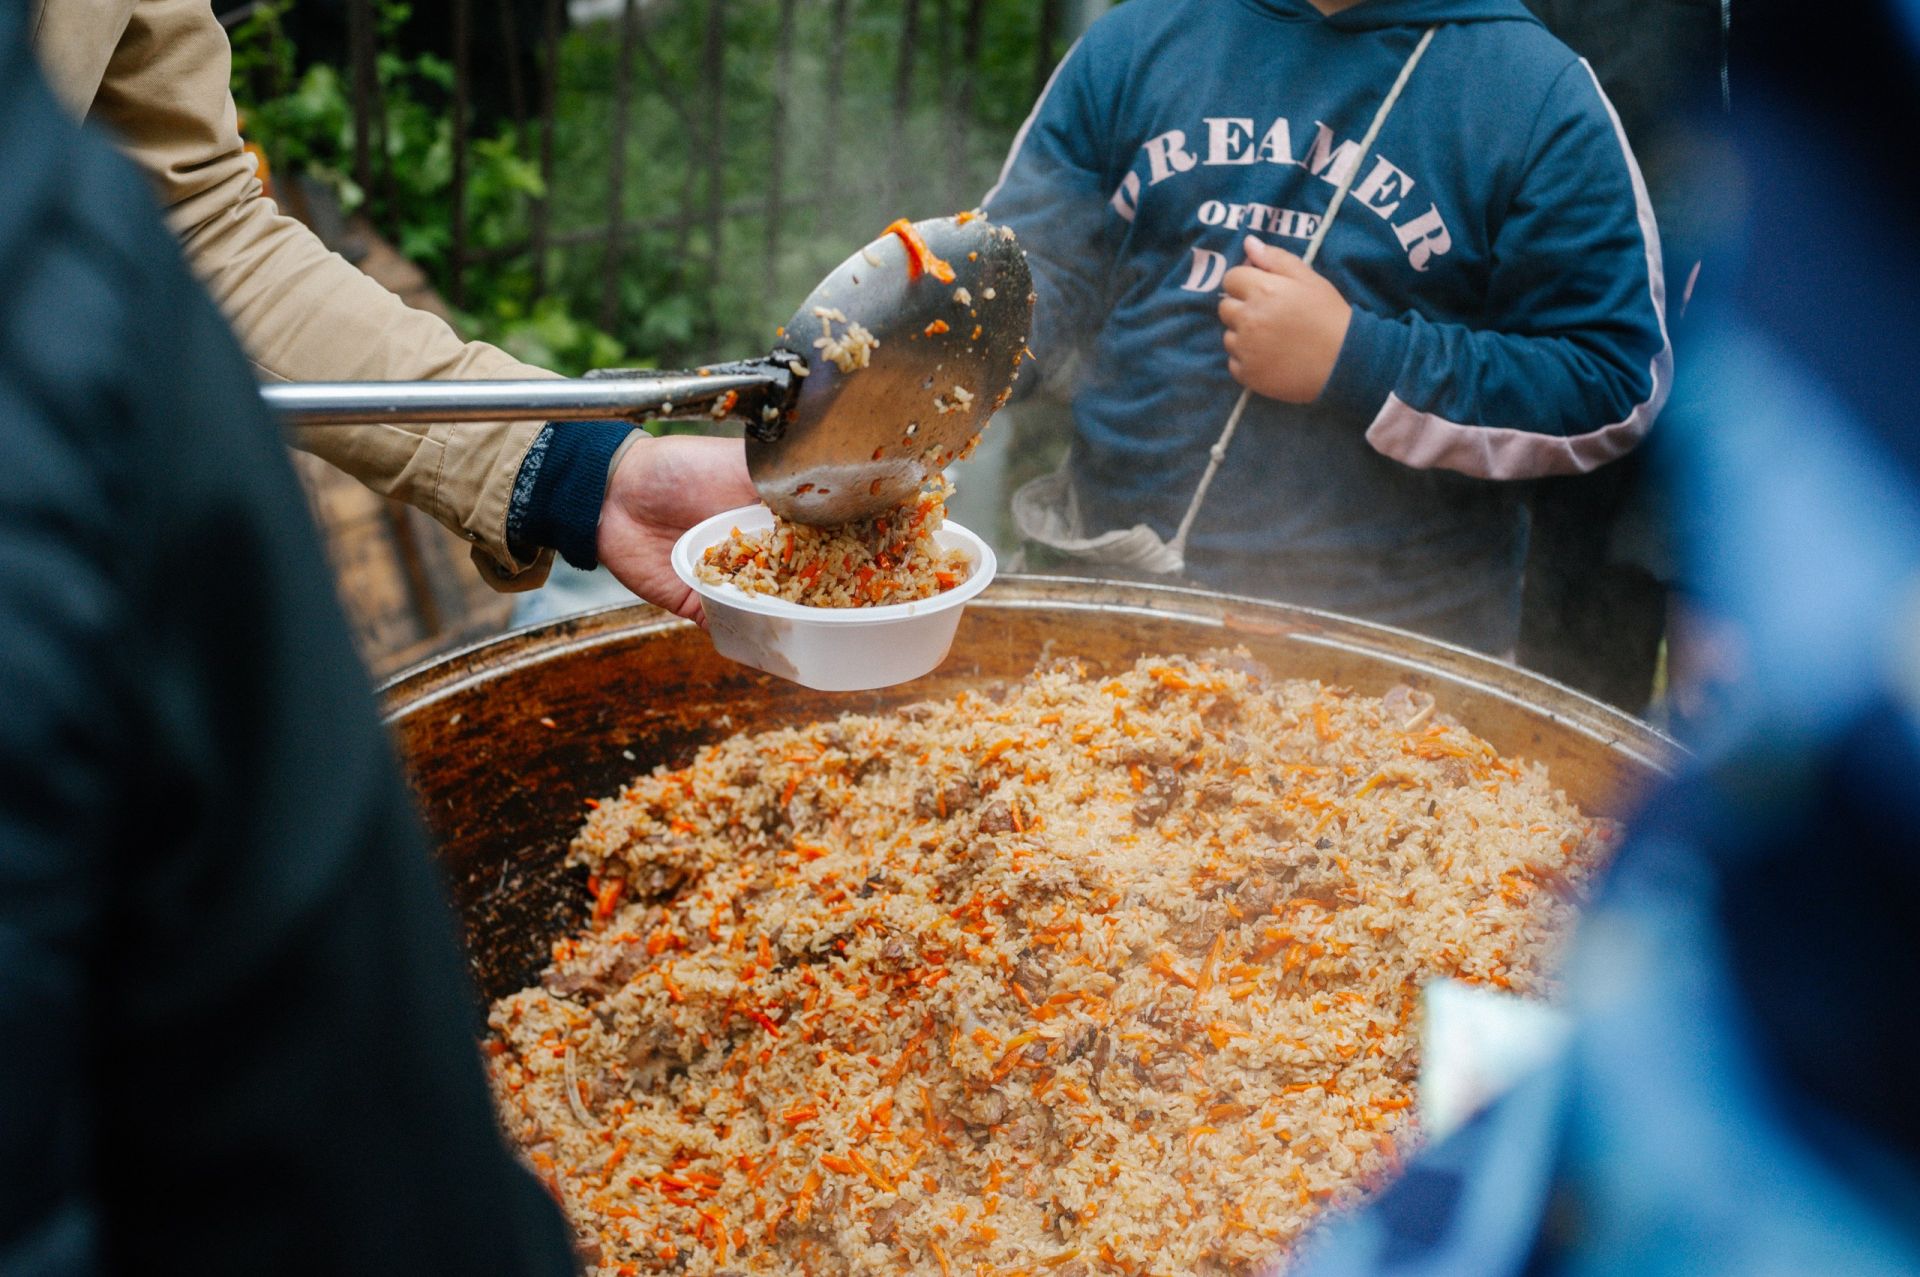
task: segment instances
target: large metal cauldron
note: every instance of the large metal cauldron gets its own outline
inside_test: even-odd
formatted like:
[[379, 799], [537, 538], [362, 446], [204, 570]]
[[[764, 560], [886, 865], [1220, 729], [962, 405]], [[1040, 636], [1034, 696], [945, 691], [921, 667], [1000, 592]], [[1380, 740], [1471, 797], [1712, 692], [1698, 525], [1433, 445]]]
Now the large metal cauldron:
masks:
[[488, 1000], [529, 984], [547, 960], [552, 939], [581, 925], [587, 905], [583, 871], [562, 868], [565, 847], [584, 815], [584, 803], [658, 763], [680, 766], [702, 745], [730, 735], [904, 703], [1025, 675], [1044, 654], [1079, 656], [1097, 669], [1128, 664], [1139, 654], [1243, 645], [1282, 677], [1311, 677], [1376, 695], [1399, 681], [1434, 693], [1447, 711], [1504, 753], [1544, 762], [1556, 784], [1589, 814], [1622, 815], [1672, 756], [1673, 744], [1648, 726], [1545, 679], [1411, 635], [1287, 606], [1194, 590], [1038, 577], [1004, 577], [968, 608], [948, 662], [923, 681], [878, 692], [833, 694], [810, 691], [718, 658], [703, 633], [648, 606], [614, 609], [502, 637], [401, 675], [385, 687], [384, 705], [464, 918], [474, 978]]

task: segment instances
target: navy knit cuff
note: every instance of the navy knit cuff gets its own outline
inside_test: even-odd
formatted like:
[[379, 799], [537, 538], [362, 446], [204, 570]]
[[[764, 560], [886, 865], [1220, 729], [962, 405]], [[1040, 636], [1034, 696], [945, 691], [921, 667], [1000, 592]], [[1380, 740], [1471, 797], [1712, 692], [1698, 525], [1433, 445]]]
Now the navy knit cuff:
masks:
[[597, 529], [609, 477], [608, 468], [616, 451], [636, 426], [623, 421], [549, 423], [536, 438], [523, 461], [509, 505], [506, 528], [509, 548], [520, 558], [533, 558], [541, 548], [552, 548], [569, 564], [587, 571], [597, 566]]
[[1352, 309], [1348, 330], [1335, 364], [1317, 403], [1364, 423], [1373, 420], [1393, 390], [1404, 358], [1408, 334], [1405, 324], [1373, 314], [1358, 306]]

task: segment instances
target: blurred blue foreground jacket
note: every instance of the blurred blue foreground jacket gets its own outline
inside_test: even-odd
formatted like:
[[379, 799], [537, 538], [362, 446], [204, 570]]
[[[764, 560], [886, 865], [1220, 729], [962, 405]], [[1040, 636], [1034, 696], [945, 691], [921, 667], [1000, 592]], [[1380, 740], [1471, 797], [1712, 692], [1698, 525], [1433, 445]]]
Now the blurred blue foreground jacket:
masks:
[[[1602, 896], [1586, 916], [1567, 982], [1579, 1025], [1562, 1060], [1452, 1138], [1415, 1159], [1404, 1178], [1354, 1219], [1334, 1222], [1304, 1266], [1305, 1277], [1561, 1274], [1908, 1274], [1920, 1271], [1920, 1107], [1911, 1076], [1920, 1055], [1920, 932], [1913, 921], [1920, 888], [1920, 709], [1900, 674], [1900, 608], [1920, 602], [1920, 515], [1844, 422], [1781, 374], [1784, 353], [1727, 332], [1701, 369], [1744, 409], [1752, 451], [1715, 448], [1726, 433], [1701, 432], [1689, 456], [1738, 486], [1742, 500], [1726, 507], [1722, 564], [1737, 574], [1770, 558], [1788, 573], [1726, 581], [1719, 598], [1770, 629], [1749, 632], [1758, 689], [1754, 721], [1643, 812]], [[1906, 618], [1907, 674], [1920, 673], [1920, 610]], [[1773, 387], [1772, 406], [1738, 388]]]
[[[1919, 443], [1909, 417], [1920, 377], [1913, 203], [1873, 184], [1816, 182], [1807, 158], [1871, 179], [1873, 147], [1832, 143], [1843, 130], [1754, 93], [1716, 170], [1748, 196], [1748, 236], [1707, 279], [1719, 298], [1665, 420], [1689, 561], [1706, 606], [1740, 630], [1746, 681], [1700, 760], [1641, 815], [1603, 893], [1586, 915], [1566, 983], [1578, 1024], [1565, 1056], [1455, 1136], [1417, 1157], [1403, 1180], [1352, 1218], [1333, 1221], [1297, 1265], [1304, 1277], [1566, 1274], [1908, 1274], [1920, 1271], [1920, 1017], [1912, 1004], [1920, 977], [1920, 555]], [[1899, 40], [1861, 30], [1844, 77], [1870, 78]], [[1804, 48], [1807, 25], [1787, 14], [1783, 60], [1824, 65]], [[1912, 102], [1914, 79], [1904, 66], [1884, 78]], [[1816, 100], [1850, 92], [1834, 82]]]

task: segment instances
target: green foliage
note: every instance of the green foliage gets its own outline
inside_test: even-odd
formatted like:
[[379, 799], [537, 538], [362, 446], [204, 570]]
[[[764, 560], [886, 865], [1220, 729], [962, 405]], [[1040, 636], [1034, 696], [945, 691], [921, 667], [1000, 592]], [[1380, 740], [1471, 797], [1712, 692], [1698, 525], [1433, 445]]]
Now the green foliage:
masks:
[[352, 150], [353, 124], [349, 98], [336, 69], [318, 64], [296, 79], [295, 49], [284, 33], [283, 18], [294, 0], [267, 0], [255, 7], [247, 19], [232, 32], [232, 82], [237, 102], [243, 103], [243, 126], [250, 139], [262, 145], [274, 165], [311, 174], [330, 184], [348, 209], [359, 207], [365, 197], [347, 173]]
[[503, 298], [491, 320], [475, 320], [473, 325], [488, 334], [490, 339], [521, 361], [543, 367], [583, 370], [623, 364], [624, 350], [620, 343], [602, 331], [573, 317], [561, 298], [548, 296], [535, 303], [529, 313], [522, 313], [517, 305]]
[[287, 92], [294, 78], [295, 66], [295, 48], [285, 35], [283, 19], [293, 0], [261, 0], [230, 33], [231, 53], [231, 82], [237, 100], [244, 102], [273, 97]]
[[[708, 7], [696, 0], [643, 5], [644, 36], [667, 74], [657, 78], [635, 58], [618, 208], [628, 227], [615, 276], [613, 332], [598, 329], [608, 270], [605, 242], [599, 236], [548, 251], [545, 293], [536, 298], [530, 244], [533, 205], [545, 196], [554, 233], [606, 226], [614, 207], [610, 183], [619, 22], [578, 29], [562, 40], [554, 133], [554, 181], [549, 193], [540, 179], [537, 123], [470, 140], [465, 213], [469, 262], [464, 277], [467, 329], [532, 362], [564, 371], [638, 361], [670, 366], [759, 353], [818, 278], [897, 216], [930, 217], [976, 203], [1031, 102], [1036, 80], [1035, 7], [1022, 0], [988, 0], [970, 121], [959, 122], [961, 25], [969, 0], [923, 0], [909, 111], [898, 120], [893, 106], [903, 18], [897, 0], [852, 0], [844, 47], [838, 136], [828, 130], [831, 4], [797, 0], [786, 110], [777, 102], [779, 0], [728, 0], [719, 95], [719, 163], [710, 137], [715, 85], [705, 77]], [[405, 4], [382, 5], [378, 78], [385, 109], [383, 143], [369, 191], [354, 184], [351, 93], [345, 71], [315, 65], [299, 76], [280, 19], [293, 0], [270, 0], [234, 32], [234, 78], [250, 138], [265, 147], [277, 171], [303, 170], [329, 183], [347, 207], [363, 209], [447, 293], [453, 235], [451, 69], [442, 58], [396, 53]], [[769, 182], [781, 170], [781, 216], [771, 216]]]

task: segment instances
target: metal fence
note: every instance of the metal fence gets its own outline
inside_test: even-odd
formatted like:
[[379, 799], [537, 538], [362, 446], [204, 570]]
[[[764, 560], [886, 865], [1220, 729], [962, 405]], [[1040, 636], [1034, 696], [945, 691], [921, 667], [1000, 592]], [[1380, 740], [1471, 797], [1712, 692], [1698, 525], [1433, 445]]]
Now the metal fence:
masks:
[[[965, 157], [1006, 138], [981, 136], [982, 63], [991, 17], [1005, 47], [1009, 30], [1028, 41], [1019, 112], [1039, 94], [1070, 37], [1101, 4], [1080, 0], [1038, 0], [1018, 5], [974, 0], [621, 0], [612, 20], [617, 44], [609, 89], [612, 105], [603, 154], [606, 201], [598, 220], [561, 222], [554, 206], [563, 42], [573, 25], [561, 0], [448, 0], [452, 82], [451, 244], [440, 284], [455, 307], [466, 307], [472, 271], [516, 259], [529, 268], [534, 301], [554, 287], [554, 262], [567, 252], [596, 255], [600, 289], [585, 317], [611, 333], [622, 327], [621, 273], [639, 236], [666, 235], [691, 292], [705, 297], [707, 337], [716, 324], [711, 312], [726, 265], [758, 258], [771, 304], [793, 218], [808, 210], [834, 207], [848, 194], [848, 61], [856, 23], [877, 13], [898, 26], [890, 56], [890, 116], [881, 135], [892, 154], [904, 151], [909, 119], [933, 113], [959, 162], [927, 165], [931, 183], [891, 168], [878, 199], [961, 208], [979, 198], [981, 186]], [[476, 250], [469, 234], [469, 195], [476, 100], [484, 93], [534, 147], [547, 195], [530, 201], [524, 239]], [[346, 0], [347, 56], [353, 123], [352, 175], [375, 212], [392, 206], [393, 176], [385, 134], [375, 0]], [[673, 114], [686, 145], [675, 207], [665, 216], [637, 217], [630, 209], [629, 126], [636, 108], [651, 98]], [[728, 124], [740, 127], [739, 111], [725, 98], [736, 58], [769, 54], [768, 64], [751, 69], [768, 86], [752, 126], [765, 131], [770, 154], [757, 194], [727, 198]], [[804, 18], [816, 36], [804, 51], [820, 80], [803, 123], [810, 147], [808, 174], [796, 174], [787, 143], [800, 131], [794, 116], [798, 27]], [[665, 12], [684, 22], [696, 8], [704, 25], [696, 65], [670, 65], [653, 38], [653, 25]], [[727, 32], [743, 21], [770, 25], [771, 47], [751, 55], [731, 46]], [[475, 50], [485, 46], [499, 83], [476, 83]], [[874, 137], [870, 116], [862, 120], [863, 146]]]

